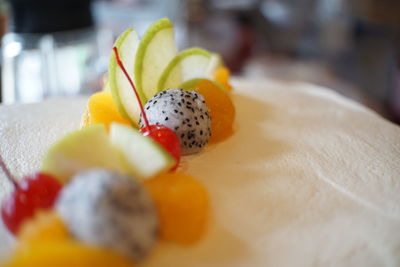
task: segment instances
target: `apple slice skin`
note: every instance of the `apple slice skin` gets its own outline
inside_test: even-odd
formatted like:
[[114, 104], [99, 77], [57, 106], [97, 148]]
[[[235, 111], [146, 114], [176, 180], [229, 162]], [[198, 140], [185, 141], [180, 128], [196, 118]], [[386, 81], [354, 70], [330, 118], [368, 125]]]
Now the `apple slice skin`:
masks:
[[[177, 49], [174, 37], [174, 28], [172, 23], [168, 18], [163, 18], [152, 24], [145, 33], [139, 44], [137, 51], [134, 70], [136, 86], [140, 97], [144, 103], [158, 92], [157, 87], [157, 83], [163, 71], [169, 62], [175, 57]], [[150, 71], [153, 77], [142, 78], [150, 74], [148, 71]], [[164, 44], [160, 45], [160, 37]], [[150, 55], [151, 60], [148, 59]], [[164, 36], [160, 35], [164, 33]]]
[[101, 167], [121, 173], [125, 173], [126, 167], [124, 163], [123, 157], [119, 150], [117, 149], [110, 143], [109, 138], [103, 125], [92, 125], [79, 130], [75, 131], [68, 134], [52, 145], [43, 159], [41, 171], [54, 175], [57, 178], [62, 182], [67, 182], [76, 174], [84, 170], [96, 167]]
[[[116, 74], [115, 74], [118, 67], [117, 64], [115, 56], [113, 53], [111, 53], [108, 72], [109, 74], [109, 79], [107, 82], [108, 87], [104, 87], [106, 88], [111, 92], [114, 100], [120, 113], [126, 118], [130, 119], [130, 118], [123, 105], [121, 102], [120, 94], [119, 94], [117, 86], [117, 79]], [[118, 37], [114, 44], [114, 46], [118, 48], [119, 49], [126, 38], [133, 30], [132, 28], [129, 28]]]
[[[209, 62], [212, 56], [212, 53], [200, 48], [194, 47], [182, 51], [178, 54], [172, 59], [164, 70], [158, 82], [158, 92], [159, 92], [168, 88], [175, 88], [181, 83], [189, 79], [203, 77], [208, 69]], [[185, 68], [192, 68], [196, 70], [189, 77], [185, 77]], [[188, 64], [182, 65], [185, 61], [189, 61]], [[193, 63], [190, 61], [198, 61], [199, 64]], [[182, 69], [176, 69], [180, 67]]]
[[[114, 53], [111, 53], [109, 65], [109, 77], [108, 84], [114, 100], [122, 116], [130, 120], [137, 128], [140, 115], [140, 108], [135, 95], [128, 81], [119, 67], [116, 60]], [[131, 76], [133, 80], [133, 67], [139, 42], [139, 39], [135, 30], [131, 28], [129, 28], [118, 37], [114, 45], [119, 51], [121, 59], [128, 72], [132, 70]]]
[[126, 164], [125, 165], [130, 167], [129, 172], [134, 174], [134, 176], [140, 179], [144, 179], [152, 177], [157, 174], [168, 170], [175, 165], [176, 161], [167, 151], [151, 138], [144, 136], [134, 129], [128, 126], [116, 123], [111, 124], [110, 137], [111, 143], [120, 150], [124, 156]]

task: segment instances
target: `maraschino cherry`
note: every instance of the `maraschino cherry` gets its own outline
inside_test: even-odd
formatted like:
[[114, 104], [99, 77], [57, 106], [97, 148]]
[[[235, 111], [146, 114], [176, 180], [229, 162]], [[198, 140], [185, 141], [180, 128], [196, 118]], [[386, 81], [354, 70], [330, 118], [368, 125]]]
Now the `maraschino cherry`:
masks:
[[120, 59], [118, 51], [116, 47], [112, 47], [115, 54], [117, 63], [123, 72], [132, 87], [135, 94], [140, 107], [145, 126], [139, 130], [145, 136], [149, 136], [158, 143], [174, 157], [176, 161], [176, 165], [171, 168], [171, 170], [175, 170], [179, 163], [181, 155], [180, 142], [174, 131], [164, 126], [160, 125], [150, 125], [143, 107], [143, 103], [141, 101], [136, 88], [134, 84], [122, 63]]
[[180, 160], [181, 155], [180, 142], [174, 131], [164, 126], [160, 125], [149, 125], [151, 126], [146, 126], [140, 129], [140, 134], [141, 132], [144, 136], [148, 136], [157, 142], [162, 146], [175, 158], [176, 162], [175, 166], [172, 167], [171, 170], [175, 170], [177, 167]]
[[50, 175], [43, 173], [38, 173], [24, 177], [19, 183], [15, 179], [11, 174], [0, 154], [0, 166], [8, 179], [14, 185], [14, 191], [3, 199], [1, 210], [1, 214], [3, 222], [10, 232], [16, 235], [22, 224], [25, 220], [33, 217], [38, 210], [44, 210], [52, 208], [53, 205], [62, 187], [61, 183]]

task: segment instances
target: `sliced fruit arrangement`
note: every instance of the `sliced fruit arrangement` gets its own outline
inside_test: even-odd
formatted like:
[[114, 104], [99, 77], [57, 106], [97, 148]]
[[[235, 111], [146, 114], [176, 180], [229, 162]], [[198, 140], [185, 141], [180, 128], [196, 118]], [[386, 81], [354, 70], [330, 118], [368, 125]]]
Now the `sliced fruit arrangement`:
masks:
[[[98, 159], [109, 159], [110, 152], [105, 150], [100, 153], [94, 150], [99, 166], [94, 165], [71, 173], [72, 177], [61, 179], [57, 176], [39, 174], [33, 178], [29, 177], [17, 184], [0, 157], [0, 163], [10, 180], [16, 187], [10, 198], [28, 200], [14, 206], [4, 201], [2, 208], [3, 220], [5, 224], [19, 239], [18, 247], [4, 266], [23, 266], [28, 263], [40, 266], [52, 265], [57, 266], [95, 266], [113, 262], [115, 266], [128, 266], [132, 262], [139, 262], [149, 254], [159, 239], [183, 245], [190, 245], [199, 240], [204, 232], [208, 216], [208, 198], [206, 189], [194, 178], [179, 172], [168, 173], [163, 172], [144, 180], [139, 179], [126, 169], [118, 172], [102, 168], [105, 161]], [[151, 146], [160, 146], [149, 137], [145, 137], [126, 125], [112, 124], [110, 139], [118, 137], [119, 144], [129, 148], [132, 142], [152, 142]], [[167, 154], [161, 147], [156, 150], [160, 153], [150, 155], [152, 147], [143, 147], [135, 152], [139, 155], [147, 152], [153, 159], [147, 159], [150, 163], [147, 170], [154, 168], [151, 172], [155, 174], [158, 167], [154, 163], [160, 155]], [[107, 136], [103, 127], [95, 125], [87, 127], [67, 136], [91, 133], [91, 137], [95, 139], [94, 132], [101, 136]], [[88, 160], [83, 157], [74, 158], [74, 164], [84, 166]], [[142, 169], [141, 162], [130, 161], [131, 168]], [[64, 166], [55, 164], [53, 170], [61, 169], [60, 174], [66, 175]], [[132, 139], [124, 137], [132, 134], [136, 135]], [[123, 167], [127, 159], [120, 158]], [[84, 144], [77, 142], [75, 149]], [[51, 153], [58, 152], [51, 148]], [[31, 178], [35, 182], [29, 182]], [[62, 180], [63, 186], [58, 180]], [[51, 253], [45, 256], [45, 252]]]
[[93, 125], [71, 133], [62, 138], [51, 147], [43, 158], [42, 171], [53, 175], [64, 183], [68, 181], [76, 174], [85, 170], [93, 168], [100, 167], [120, 173], [128, 173], [140, 179], [151, 177], [160, 172], [166, 171], [176, 164], [175, 158], [166, 151], [156, 142], [151, 139], [140, 134], [135, 130], [128, 126], [120, 124], [112, 124], [110, 136], [108, 136], [103, 126], [99, 125]]
[[[140, 41], [134, 29], [129, 29], [120, 35], [114, 45], [118, 49], [121, 62], [127, 69], [127, 73], [131, 78], [136, 87], [138, 96], [141, 102], [145, 104], [159, 92], [169, 89], [178, 89], [184, 83], [196, 79], [208, 79], [215, 83], [220, 87], [225, 88], [229, 92], [232, 88], [229, 82], [230, 72], [224, 65], [220, 56], [201, 48], [189, 48], [178, 53], [175, 42], [173, 25], [169, 20], [164, 18], [157, 21], [152, 25], [148, 29]], [[114, 100], [122, 116], [130, 119], [131, 123], [136, 126], [139, 126], [139, 120], [141, 113], [140, 106], [128, 81], [119, 67], [114, 53], [110, 57], [109, 72], [109, 79], [108, 83], [112, 93]]]
[[[224, 65], [220, 56], [200, 48], [190, 48], [182, 51], [177, 54], [172, 22], [164, 18], [151, 25], [140, 40], [134, 29], [128, 29], [119, 36], [115, 43], [115, 51], [111, 54], [109, 68], [109, 78], [105, 87], [111, 91], [113, 102], [110, 98], [110, 94], [106, 91], [93, 95], [88, 101], [88, 110], [83, 114], [82, 125], [103, 124], [108, 132], [112, 122], [122, 123], [140, 128], [141, 133], [151, 137], [165, 148], [177, 161], [174, 167], [175, 170], [179, 163], [180, 153], [184, 155], [200, 152], [208, 142], [215, 143], [223, 140], [230, 136], [233, 131], [235, 112], [229, 93], [232, 88], [229, 83], [230, 72]], [[187, 99], [183, 99], [172, 90], [176, 88], [198, 93], [194, 100], [187, 95], [181, 92]], [[180, 151], [177, 157], [177, 149], [170, 145], [174, 138], [165, 138], [174, 135], [166, 128], [172, 130], [179, 139]], [[145, 113], [143, 109], [144, 103], [152, 125], [146, 125], [144, 118]], [[204, 102], [202, 106], [190, 106], [201, 98]], [[158, 137], [162, 131], [163, 138]]]
[[225, 139], [232, 133], [235, 111], [230, 96], [229, 72], [218, 55], [199, 48], [190, 48], [177, 54], [172, 23], [166, 18], [153, 23], [140, 41], [134, 29], [128, 29], [117, 39], [110, 58], [109, 77], [104, 90], [91, 96], [82, 119], [82, 129], [68, 134], [50, 147], [42, 162], [40, 173], [24, 178], [20, 183], [16, 182], [0, 157], [0, 165], [15, 189], [3, 203], [1, 212], [4, 223], [20, 240], [16, 250], [6, 266], [130, 266], [132, 262], [139, 262], [150, 253], [158, 239], [183, 245], [190, 245], [200, 240], [205, 231], [209, 212], [209, 199], [206, 188], [194, 178], [177, 170], [182, 155], [197, 153], [209, 142], [217, 142]]
[[144, 110], [143, 104], [140, 99], [139, 94], [131, 78], [125, 68], [119, 56], [118, 49], [114, 46], [113, 50], [115, 54], [118, 65], [122, 69], [134, 92], [139, 106], [141, 110], [141, 115], [143, 119], [144, 123], [144, 127], [140, 129], [140, 133], [145, 137], [147, 136], [152, 139], [165, 149], [169, 155], [173, 156], [177, 160], [175, 167], [179, 163], [180, 155], [180, 148], [178, 140], [174, 132], [170, 129], [164, 126], [150, 125], [150, 124], [147, 118], [146, 112]]
[[[136, 33], [133, 29], [129, 29], [120, 35], [114, 45], [119, 51], [120, 60], [127, 69], [128, 74], [132, 77], [135, 84], [141, 101], [145, 102], [157, 92], [157, 83], [163, 71], [166, 66], [176, 54], [177, 49], [174, 37], [174, 32], [173, 25], [170, 20], [165, 18], [157, 21], [149, 27], [140, 41]], [[133, 91], [123, 72], [118, 66], [116, 57], [113, 52], [110, 57], [109, 70], [109, 85], [114, 99], [120, 112], [125, 118], [129, 118], [134, 125], [138, 124], [139, 118], [141, 111]]]
[[170, 61], [168, 65], [164, 70], [158, 82], [158, 91], [161, 91], [167, 88], [177, 88], [183, 82], [191, 79], [198, 78], [206, 78], [207, 73], [211, 71], [210, 68], [214, 68], [213, 63], [215, 62], [216, 56], [205, 50], [200, 48], [190, 48], [183, 51], [178, 54]]

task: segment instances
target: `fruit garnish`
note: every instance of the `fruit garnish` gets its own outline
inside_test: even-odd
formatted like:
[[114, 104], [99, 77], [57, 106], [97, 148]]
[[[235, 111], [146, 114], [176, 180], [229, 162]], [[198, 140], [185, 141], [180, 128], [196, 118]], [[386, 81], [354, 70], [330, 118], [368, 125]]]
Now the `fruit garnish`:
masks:
[[[141, 112], [140, 107], [137, 101], [132, 101], [135, 97], [135, 93], [132, 89], [129, 82], [126, 78], [124, 72], [119, 67], [114, 53], [111, 53], [108, 73], [109, 77], [108, 84], [114, 100], [119, 111], [123, 117], [129, 119], [134, 125], [138, 126], [139, 117]], [[139, 37], [134, 29], [129, 28], [119, 36], [115, 42], [114, 47], [118, 48], [120, 59], [124, 65], [132, 68], [128, 70], [133, 73], [133, 67], [135, 63], [136, 53], [139, 42]], [[144, 95], [140, 96], [142, 101], [146, 101]]]
[[209, 143], [215, 143], [223, 140], [230, 136], [233, 132], [233, 124], [235, 117], [235, 109], [229, 93], [222, 87], [217, 83], [213, 81], [205, 79], [194, 79], [187, 82], [180, 86], [186, 90], [193, 90], [201, 94], [204, 98], [207, 105], [209, 109], [210, 115], [212, 119], [211, 125], [212, 133]]
[[129, 125], [131, 125], [130, 121], [129, 121], [121, 116], [115, 105], [111, 94], [106, 92], [98, 92], [90, 96], [87, 106], [88, 106], [88, 120], [86, 126], [93, 124], [103, 124], [107, 132], [109, 132], [110, 124], [114, 122]]
[[168, 88], [176, 88], [183, 82], [195, 78], [204, 78], [208, 70], [210, 63], [212, 55], [211, 53], [205, 50], [200, 48], [195, 47], [193, 48], [189, 48], [180, 52], [172, 59], [164, 70], [158, 82], [158, 90], [159, 92]]
[[181, 156], [180, 141], [176, 134], [172, 132], [169, 128], [161, 125], [152, 125], [148, 127], [150, 128], [145, 127], [140, 129], [140, 133], [144, 136], [149, 136], [154, 140], [158, 140], [158, 144], [162, 145], [162, 147], [166, 149], [174, 158], [176, 163], [171, 168], [171, 170], [175, 170], [178, 166]]
[[139, 261], [148, 254], [152, 248], [158, 236], [158, 220], [156, 210], [150, 197], [142, 185], [134, 180], [124, 175], [102, 169], [93, 169], [88, 171], [77, 174], [68, 185], [65, 186], [61, 193], [56, 205], [56, 209], [62, 218], [70, 232], [80, 241], [109, 249], [134, 260]]
[[182, 245], [189, 245], [194, 243], [202, 237], [206, 227], [209, 210], [209, 200], [207, 192], [203, 185], [191, 176], [180, 172], [174, 173], [166, 173], [144, 181], [144, 185], [149, 191], [155, 203], [158, 212], [160, 224], [160, 230], [161, 238], [165, 240], [175, 242]]
[[42, 171], [53, 175], [62, 182], [64, 183], [70, 180], [72, 176], [81, 171], [95, 167], [102, 167], [111, 170], [123, 173], [127, 171], [123, 158], [119, 150], [112, 145], [105, 129], [102, 125], [92, 125], [85, 128], [69, 133], [52, 145], [43, 158], [42, 165]]
[[229, 91], [232, 91], [233, 87], [229, 84], [230, 73], [229, 69], [225, 67], [220, 67], [218, 68], [217, 68], [214, 74], [214, 79], [219, 83], [225, 88]]
[[[123, 72], [131, 86], [135, 94], [137, 102], [139, 105], [141, 112], [141, 116], [143, 119], [145, 129], [141, 131], [142, 134], [150, 137], [158, 143], [167, 151], [172, 155], [181, 150], [176, 142], [168, 144], [168, 146], [165, 146], [165, 139], [168, 138], [172, 141], [175, 140], [168, 137], [176, 133], [167, 128], [164, 128], [158, 132], [158, 129], [153, 127], [149, 123], [147, 118], [146, 113], [143, 107], [143, 104], [140, 98], [137, 90], [131, 78], [125, 68], [119, 56], [118, 50], [115, 46], [113, 49], [117, 63]], [[174, 158], [177, 159], [176, 164], [180, 164], [179, 163], [180, 156]], [[146, 129], [152, 132], [146, 133]]]
[[52, 211], [41, 211], [36, 214], [33, 219], [27, 221], [22, 225], [20, 230], [18, 234], [19, 242], [19, 246], [27, 246], [29, 247], [37, 245], [38, 243], [60, 241], [69, 240], [73, 240], [67, 229], [64, 223], [61, 218], [55, 211], [51, 210]]
[[164, 70], [158, 82], [158, 90], [159, 92], [168, 88], [179, 88], [178, 86], [184, 82], [192, 79], [199, 78], [205, 78], [209, 79], [213, 78], [215, 70], [221, 66], [222, 62], [219, 56], [206, 50], [197, 47], [184, 50], [179, 53], [170, 61], [168, 65]]
[[51, 175], [43, 173], [38, 173], [24, 177], [18, 184], [6, 166], [1, 156], [0, 157], [0, 165], [10, 182], [14, 185], [14, 191], [5, 198], [2, 203], [1, 210], [2, 219], [5, 225], [12, 234], [17, 234], [22, 223], [31, 218], [40, 210], [46, 210], [52, 208], [54, 202], [57, 197], [62, 185], [54, 178]]
[[[127, 167], [130, 169], [129, 173], [133, 174], [138, 178], [149, 178], [161, 172], [166, 171], [175, 166], [177, 162], [170, 151], [170, 153], [159, 143], [164, 141], [166, 137], [167, 139], [164, 145], [168, 147], [171, 151], [175, 151], [176, 147], [179, 149], [179, 140], [177, 145], [175, 141], [174, 143], [168, 143], [168, 141], [174, 141], [173, 137], [167, 137], [170, 135], [175, 135], [172, 131], [166, 128], [158, 129], [154, 129], [152, 132], [157, 136], [149, 136], [153, 138], [149, 138], [139, 133], [137, 130], [125, 125], [117, 124], [112, 124], [111, 126], [110, 137], [111, 143], [121, 151], [127, 163]], [[156, 137], [157, 143], [155, 140]]]
[[[151, 124], [162, 125], [174, 130], [180, 141], [181, 151], [183, 155], [199, 152], [207, 143], [211, 134], [211, 118], [208, 112], [208, 108], [204, 101], [204, 99], [200, 94], [193, 91], [187, 91], [179, 89], [168, 89], [157, 94], [146, 103], [145, 108], [148, 120]], [[139, 125], [144, 126], [141, 120]]]
[[38, 243], [34, 246], [30, 246], [29, 249], [19, 248], [12, 254], [12, 257], [1, 267], [14, 267], [39, 266], [43, 267], [47, 266], [68, 267], [87, 267], [91, 266], [102, 267], [132, 267], [132, 262], [126, 258], [114, 252], [104, 249], [87, 245], [74, 241], [57, 241], [53, 242]]
[[169, 62], [173, 59], [176, 54], [177, 49], [174, 37], [174, 28], [172, 22], [166, 17], [155, 22], [148, 28], [140, 42], [136, 53], [134, 73], [135, 81], [138, 91], [146, 97], [146, 100], [151, 98], [158, 91], [157, 84], [162, 73]]

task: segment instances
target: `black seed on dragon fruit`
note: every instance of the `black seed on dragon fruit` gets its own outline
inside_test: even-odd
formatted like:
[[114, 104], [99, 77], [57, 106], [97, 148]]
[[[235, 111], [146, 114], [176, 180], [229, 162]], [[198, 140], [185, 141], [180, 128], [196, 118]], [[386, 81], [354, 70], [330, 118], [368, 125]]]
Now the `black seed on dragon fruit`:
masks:
[[117, 173], [101, 169], [92, 169], [76, 175], [69, 184], [65, 186], [61, 192], [56, 204], [56, 209], [62, 218], [70, 232], [79, 240], [86, 243], [110, 249], [130, 258], [136, 261], [140, 260], [150, 252], [158, 236], [158, 219], [156, 210], [150, 197], [145, 189], [137, 182], [130, 178]]
[[[169, 128], [174, 131], [180, 140], [182, 155], [197, 153], [208, 143], [209, 138], [211, 135], [211, 119], [209, 112], [202, 95], [193, 91], [187, 91], [180, 89], [168, 89], [157, 94], [150, 99], [145, 105], [145, 111], [150, 124], [151, 125], [162, 125]], [[139, 123], [141, 127], [144, 127], [142, 118]]]

